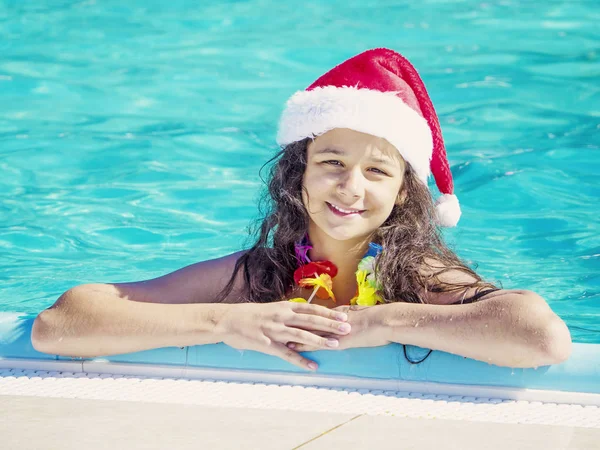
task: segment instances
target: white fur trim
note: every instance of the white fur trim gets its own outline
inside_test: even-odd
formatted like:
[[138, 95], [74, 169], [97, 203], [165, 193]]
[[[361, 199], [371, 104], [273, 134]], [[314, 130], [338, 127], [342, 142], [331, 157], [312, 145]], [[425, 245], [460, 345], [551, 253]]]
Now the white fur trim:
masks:
[[460, 219], [461, 213], [460, 207], [457, 196], [453, 194], [443, 194], [436, 200], [436, 212], [438, 224], [443, 227], [455, 227]]
[[427, 184], [427, 179], [430, 173], [430, 162], [433, 146], [431, 131], [426, 120], [402, 101], [394, 92], [388, 92], [350, 87], [325, 86], [309, 91], [299, 91], [289, 99], [281, 118], [277, 139], [278, 145], [286, 145], [309, 137], [313, 138], [335, 128], [346, 128], [384, 138], [397, 148], [404, 159], [412, 166], [420, 180]]

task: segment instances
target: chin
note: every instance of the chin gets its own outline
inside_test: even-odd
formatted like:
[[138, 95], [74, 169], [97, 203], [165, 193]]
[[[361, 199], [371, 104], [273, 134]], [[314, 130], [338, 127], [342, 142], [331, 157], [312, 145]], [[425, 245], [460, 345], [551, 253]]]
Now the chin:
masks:
[[327, 235], [333, 239], [340, 241], [352, 240], [360, 238], [364, 238], [369, 235], [373, 233], [376, 229], [364, 229], [363, 227], [339, 226], [317, 225], [320, 229], [324, 231]]
[[385, 220], [377, 221], [372, 217], [366, 218], [361, 218], [353, 223], [341, 223], [335, 217], [332, 221], [328, 211], [324, 214], [316, 214], [314, 217], [309, 214], [310, 220], [314, 226], [331, 238], [335, 240], [342, 241], [351, 240], [368, 237], [374, 233]]

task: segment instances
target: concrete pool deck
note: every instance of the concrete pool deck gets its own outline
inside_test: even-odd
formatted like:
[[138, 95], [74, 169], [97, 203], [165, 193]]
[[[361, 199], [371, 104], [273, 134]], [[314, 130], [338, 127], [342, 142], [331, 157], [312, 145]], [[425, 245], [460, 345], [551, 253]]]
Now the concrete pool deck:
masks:
[[0, 406], [3, 412], [0, 422], [0, 432], [3, 450], [24, 450], [59, 449], [63, 450], [138, 449], [261, 449], [299, 449], [308, 450], [327, 449], [427, 449], [442, 448], [446, 450], [567, 449], [600, 449], [600, 429], [550, 425], [534, 425], [476, 422], [465, 420], [426, 419], [319, 412], [294, 411], [139, 402], [16, 396], [0, 396]]
[[596, 406], [501, 400], [488, 398], [452, 397], [388, 391], [356, 390], [228, 382], [213, 380], [168, 379], [11, 369], [0, 371], [0, 446], [3, 450], [54, 449], [199, 449], [339, 449], [438, 449], [593, 449], [600, 448], [600, 408]]

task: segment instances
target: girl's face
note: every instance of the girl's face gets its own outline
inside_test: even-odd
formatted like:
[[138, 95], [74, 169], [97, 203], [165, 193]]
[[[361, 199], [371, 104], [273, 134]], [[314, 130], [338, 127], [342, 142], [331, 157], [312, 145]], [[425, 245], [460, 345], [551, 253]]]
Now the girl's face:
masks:
[[367, 134], [347, 129], [334, 129], [316, 138], [309, 144], [307, 152], [307, 164], [303, 179], [303, 202], [308, 211], [312, 228], [316, 226], [332, 238], [342, 240], [366, 237], [382, 225], [390, 214], [394, 206], [399, 200], [399, 194], [403, 180], [405, 164], [397, 149], [384, 139]]

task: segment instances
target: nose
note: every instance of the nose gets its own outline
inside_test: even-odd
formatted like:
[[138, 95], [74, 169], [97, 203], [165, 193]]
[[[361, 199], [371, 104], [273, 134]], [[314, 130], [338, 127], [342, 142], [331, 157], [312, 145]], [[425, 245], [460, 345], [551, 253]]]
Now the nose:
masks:
[[341, 196], [357, 198], [364, 196], [365, 180], [360, 167], [358, 167], [345, 171], [342, 175], [337, 187], [338, 192]]

